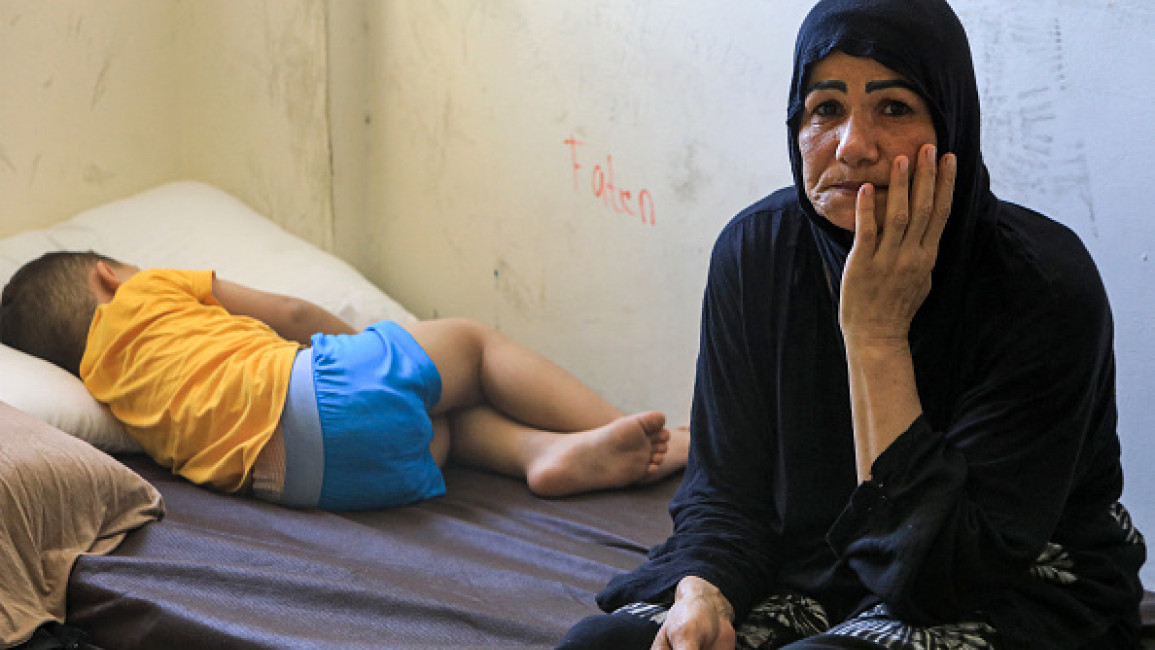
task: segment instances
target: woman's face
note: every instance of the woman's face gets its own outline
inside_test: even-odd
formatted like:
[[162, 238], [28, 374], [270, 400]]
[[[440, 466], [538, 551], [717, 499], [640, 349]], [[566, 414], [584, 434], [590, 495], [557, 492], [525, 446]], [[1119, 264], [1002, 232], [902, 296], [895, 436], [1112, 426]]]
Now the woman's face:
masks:
[[872, 183], [876, 190], [875, 214], [880, 223], [885, 216], [887, 190], [893, 162], [897, 156], [907, 156], [912, 174], [919, 149], [924, 144], [937, 144], [933, 120], [927, 103], [902, 76], [870, 58], [854, 57], [835, 51], [814, 65], [807, 80], [802, 117], [797, 138], [802, 160], [802, 174], [806, 193], [817, 212], [834, 224], [846, 230], [854, 231], [856, 195], [861, 184]]

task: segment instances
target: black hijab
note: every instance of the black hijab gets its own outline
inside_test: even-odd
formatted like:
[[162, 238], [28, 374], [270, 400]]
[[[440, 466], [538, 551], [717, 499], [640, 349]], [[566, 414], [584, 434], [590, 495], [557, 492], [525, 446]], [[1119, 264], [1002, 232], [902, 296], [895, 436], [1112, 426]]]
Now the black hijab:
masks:
[[[989, 176], [981, 155], [979, 94], [967, 37], [961, 22], [945, 0], [821, 0], [808, 14], [797, 35], [787, 117], [790, 157], [798, 201], [810, 222], [834, 289], [831, 297], [836, 302], [843, 268], [854, 234], [834, 225], [817, 213], [805, 193], [798, 136], [809, 72], [816, 63], [834, 51], [875, 60], [905, 77], [927, 102], [932, 112], [940, 155], [951, 152], [957, 156], [958, 168], [951, 215], [943, 236], [933, 278], [933, 289], [911, 326], [911, 341], [920, 378], [933, 384], [923, 386], [949, 401], [951, 377], [956, 375], [958, 359], [947, 358], [959, 326], [958, 313], [963, 308], [962, 295], [979, 232], [989, 232], [997, 216], [996, 201], [989, 188]], [[931, 417], [936, 409], [927, 404]]]

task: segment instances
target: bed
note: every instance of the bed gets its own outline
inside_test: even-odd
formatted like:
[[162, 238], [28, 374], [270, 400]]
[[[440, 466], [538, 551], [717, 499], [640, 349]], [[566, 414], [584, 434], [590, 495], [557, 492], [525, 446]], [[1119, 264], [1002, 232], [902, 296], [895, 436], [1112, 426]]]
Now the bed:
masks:
[[[0, 567], [2, 576], [23, 575], [25, 582], [6, 580], [8, 591], [0, 596], [0, 648], [20, 642], [40, 623], [62, 620], [86, 633], [93, 644], [111, 650], [170, 648], [449, 648], [552, 647], [574, 622], [597, 611], [592, 597], [615, 573], [635, 567], [671, 531], [666, 506], [679, 481], [676, 475], [654, 485], [556, 500], [534, 499], [522, 482], [458, 466], [446, 469], [448, 495], [408, 507], [360, 513], [291, 510], [244, 497], [219, 495], [175, 477], [143, 456], [113, 418], [69, 374], [0, 345], [0, 497], [14, 498], [25, 513], [57, 512], [51, 524], [72, 531], [70, 546], [40, 553], [65, 559], [46, 569], [26, 552], [15, 556], [32, 567]], [[197, 182], [169, 184], [89, 211], [49, 228], [0, 240], [0, 282], [27, 260], [51, 249], [95, 249], [138, 265], [216, 269], [223, 278], [316, 301], [360, 328], [381, 318], [414, 319], [413, 315], [337, 259], [293, 237], [228, 194]], [[73, 463], [102, 469], [60, 483], [54, 472], [66, 450]], [[50, 593], [12, 617], [9, 594]], [[96, 508], [45, 491], [51, 482], [65, 495], [94, 489]], [[54, 544], [38, 519], [24, 543]], [[16, 473], [39, 480], [22, 492], [9, 488]], [[1144, 621], [1155, 625], [1155, 599], [1144, 606]]]
[[[42, 429], [18, 439], [0, 438], [0, 458], [8, 445], [63, 436], [92, 451], [82, 462], [109, 468], [135, 498], [101, 497], [118, 505], [100, 509], [87, 540], [69, 547], [64, 573], [24, 588], [33, 592], [56, 580], [68, 599], [35, 612], [2, 647], [23, 639], [40, 622], [65, 620], [102, 648], [221, 648], [552, 647], [575, 621], [597, 611], [592, 596], [617, 572], [637, 566], [649, 547], [670, 534], [666, 505], [677, 485], [677, 476], [649, 486], [558, 500], [535, 499], [520, 481], [462, 467], [447, 468], [447, 496], [400, 509], [339, 514], [274, 506], [251, 498], [220, 495], [176, 477], [144, 456], [106, 409], [91, 398], [77, 379], [52, 366], [0, 345], [0, 407], [33, 415]], [[0, 240], [0, 282], [25, 262], [51, 249], [92, 249], [144, 267], [213, 268], [222, 277], [270, 291], [293, 294], [321, 304], [359, 328], [383, 318], [405, 321], [415, 317], [338, 259], [285, 232], [229, 194], [202, 183], [175, 182], [90, 210], [62, 223]], [[34, 475], [59, 461], [38, 457]], [[46, 498], [37, 486], [24, 501]], [[26, 508], [37, 512], [50, 505], [38, 502]], [[106, 478], [83, 478], [104, 485]]]
[[70, 581], [68, 622], [87, 631], [98, 645], [111, 649], [183, 647], [224, 648], [445, 648], [552, 647], [575, 621], [596, 611], [592, 597], [615, 572], [637, 565], [649, 546], [668, 534], [665, 506], [675, 480], [641, 489], [555, 501], [534, 499], [518, 481], [463, 468], [447, 471], [448, 496], [401, 509], [350, 514], [289, 510], [250, 499], [214, 495], [168, 475], [136, 456], [125, 461], [163, 493], [167, 510], [166, 518], [130, 534], [113, 554], [81, 558]]

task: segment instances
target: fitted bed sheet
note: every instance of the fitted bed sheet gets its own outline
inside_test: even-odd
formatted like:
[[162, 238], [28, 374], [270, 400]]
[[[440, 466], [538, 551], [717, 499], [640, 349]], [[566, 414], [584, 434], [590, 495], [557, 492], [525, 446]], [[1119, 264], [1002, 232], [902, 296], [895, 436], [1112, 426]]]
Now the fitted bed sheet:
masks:
[[132, 455], [121, 460], [161, 490], [168, 510], [163, 520], [131, 533], [116, 551], [106, 556], [79, 558], [69, 583], [68, 622], [87, 631], [96, 645], [117, 650], [168, 648], [455, 648], [552, 647], [575, 621], [597, 612], [593, 597], [615, 573], [638, 566], [649, 548], [670, 535], [667, 504], [678, 484], [680, 474], [650, 486], [553, 500], [535, 499], [520, 481], [457, 466], [446, 469], [447, 496], [396, 509], [354, 513], [293, 510], [247, 498], [216, 494], [177, 478], [142, 456]]

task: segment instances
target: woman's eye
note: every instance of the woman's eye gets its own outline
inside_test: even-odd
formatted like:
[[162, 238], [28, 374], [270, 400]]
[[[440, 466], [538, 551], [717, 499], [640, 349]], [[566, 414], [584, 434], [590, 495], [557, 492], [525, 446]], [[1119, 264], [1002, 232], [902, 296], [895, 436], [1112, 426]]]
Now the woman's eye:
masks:
[[884, 115], [893, 116], [903, 116], [911, 114], [915, 111], [906, 103], [895, 99], [885, 102], [882, 108]]
[[840, 105], [835, 100], [826, 100], [816, 105], [811, 112], [815, 117], [829, 117], [837, 115], [840, 110]]

